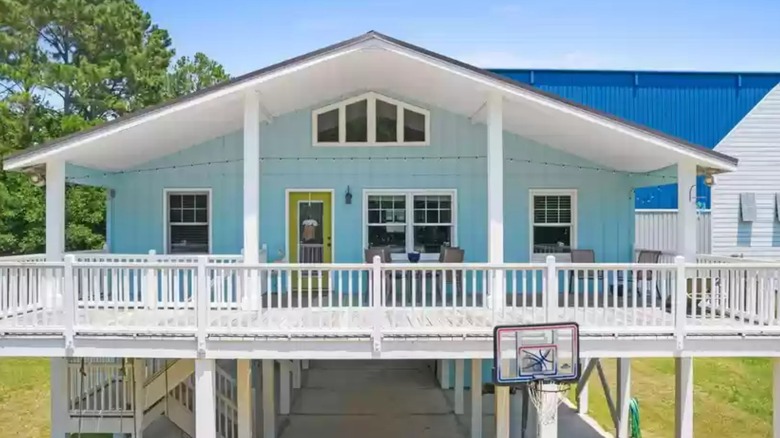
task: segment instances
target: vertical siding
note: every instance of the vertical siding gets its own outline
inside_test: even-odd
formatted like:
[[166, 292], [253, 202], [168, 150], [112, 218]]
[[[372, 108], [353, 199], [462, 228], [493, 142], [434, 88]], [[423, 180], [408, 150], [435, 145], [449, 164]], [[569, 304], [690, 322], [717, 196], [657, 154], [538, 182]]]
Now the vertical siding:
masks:
[[[580, 103], [712, 149], [780, 80], [780, 73], [685, 73], [663, 72], [532, 70], [494, 70], [498, 73]], [[672, 209], [677, 207], [677, 193], [675, 184], [637, 189], [636, 208], [643, 209], [651, 208]], [[704, 185], [700, 177], [697, 192], [701, 203], [706, 207], [710, 207], [710, 188]]]
[[[677, 210], [638, 210], [635, 215], [635, 248], [660, 250], [668, 252], [677, 252]], [[697, 254], [709, 254], [711, 250], [710, 246], [711, 238], [711, 212], [701, 212], [697, 219]]]
[[[417, 189], [457, 189], [458, 244], [465, 249], [468, 261], [485, 261], [487, 248], [486, 183], [486, 127], [441, 109], [431, 108], [432, 145], [423, 147], [312, 147], [311, 142], [311, 118], [309, 109], [286, 114], [261, 127], [261, 204], [260, 235], [262, 243], [268, 245], [270, 260], [285, 254], [285, 188], [333, 189], [335, 195], [334, 260], [338, 262], [362, 261], [363, 235], [363, 190], [376, 188]], [[141, 253], [151, 249], [163, 251], [163, 188], [211, 188], [213, 192], [212, 236], [214, 253], [237, 253], [242, 247], [242, 134], [235, 132], [140, 166], [156, 170], [110, 176], [109, 185], [117, 190], [112, 203], [112, 249], [117, 252]], [[595, 249], [598, 261], [627, 261], [631, 259], [634, 236], [632, 181], [623, 174], [523, 163], [514, 160], [529, 159], [533, 161], [588, 166], [594, 164], [515, 135], [505, 133], [505, 255], [507, 261], [520, 262], [529, 260], [529, 190], [545, 188], [578, 189], [578, 247]], [[348, 186], [355, 197], [349, 206], [343, 201]], [[191, 163], [212, 163], [189, 168]]]
[[[750, 257], [780, 258], [780, 226], [775, 213], [775, 194], [780, 192], [780, 86], [773, 89], [734, 129], [715, 149], [740, 159], [737, 171], [717, 176], [713, 192], [713, 253], [717, 255], [743, 254]], [[756, 193], [757, 220], [752, 223], [741, 223], [739, 219], [739, 195], [746, 192]]]

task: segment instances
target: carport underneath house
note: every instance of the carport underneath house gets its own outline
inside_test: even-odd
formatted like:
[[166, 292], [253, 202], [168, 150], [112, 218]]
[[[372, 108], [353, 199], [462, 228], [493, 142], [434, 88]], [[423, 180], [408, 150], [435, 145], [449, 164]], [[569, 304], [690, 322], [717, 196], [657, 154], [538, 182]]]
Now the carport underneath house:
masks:
[[[237, 435], [247, 437], [252, 386], [274, 406], [273, 379], [289, 379], [294, 370], [273, 373], [274, 362], [326, 359], [436, 359], [444, 362], [492, 358], [491, 330], [497, 323], [580, 321], [583, 357], [679, 356], [678, 378], [690, 383], [692, 355], [777, 354], [777, 315], [770, 288], [729, 289], [733, 278], [770, 279], [775, 266], [714, 264], [712, 259], [695, 261], [695, 197], [688, 196], [697, 174], [732, 170], [737, 162], [728, 157], [570, 103], [378, 33], [371, 33], [248, 75], [220, 86], [7, 159], [6, 169], [45, 172], [47, 185], [47, 255], [0, 261], [10, 299], [2, 303], [0, 353], [54, 357], [53, 388], [63, 381], [64, 357], [180, 358], [181, 382], [192, 374], [197, 410], [219, 411], [212, 377], [219, 374], [215, 360], [236, 360]], [[680, 180], [680, 236], [677, 263], [633, 263], [633, 188], [656, 183], [659, 177]], [[67, 180], [112, 188], [109, 254], [64, 255], [64, 187]], [[393, 107], [395, 141], [379, 141], [379, 113]], [[497, 434], [508, 434], [508, 390], [498, 389]], [[463, 263], [438, 263], [439, 247], [465, 249]], [[599, 263], [570, 263], [571, 249], [594, 249]], [[207, 435], [217, 428], [213, 415], [197, 416], [195, 430]], [[58, 427], [68, 428], [62, 396], [53, 393]], [[389, 258], [365, 260], [365, 249], [391, 247]], [[679, 431], [691, 428], [689, 403], [682, 401]], [[273, 436], [276, 422], [272, 412], [264, 414], [265, 435]], [[422, 246], [421, 263], [404, 263], [405, 254]], [[262, 360], [263, 372], [251, 370], [249, 359]], [[366, 124], [347, 128], [352, 113]], [[482, 381], [486, 374], [477, 366], [471, 375]], [[144, 360], [136, 359], [137, 369], [148, 369]], [[251, 374], [268, 380], [250, 384]], [[322, 225], [306, 230], [309, 219]], [[627, 425], [621, 404], [620, 427]]]

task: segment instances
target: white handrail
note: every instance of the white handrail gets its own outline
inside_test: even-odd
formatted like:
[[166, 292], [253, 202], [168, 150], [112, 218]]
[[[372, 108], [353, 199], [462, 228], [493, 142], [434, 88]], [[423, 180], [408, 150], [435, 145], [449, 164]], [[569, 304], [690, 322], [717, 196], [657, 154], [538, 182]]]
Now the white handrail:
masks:
[[[0, 262], [0, 332], [21, 335], [28, 333], [64, 334], [68, 343], [81, 333], [113, 335], [150, 334], [196, 337], [202, 350], [209, 336], [346, 336], [378, 338], [384, 334], [485, 333], [497, 323], [514, 321], [537, 322], [572, 320], [580, 323], [583, 334], [667, 335], [673, 332], [686, 336], [726, 330], [738, 335], [759, 326], [764, 332], [780, 329], [777, 291], [780, 286], [780, 262], [700, 257], [698, 263], [622, 263], [557, 263], [553, 258], [544, 264], [502, 263], [372, 263], [318, 264], [215, 262], [213, 256], [161, 258], [145, 255], [134, 258], [100, 254], [105, 260], [80, 260], [71, 254], [62, 262]], [[220, 256], [222, 261], [240, 260], [240, 256]], [[455, 316], [464, 320], [455, 324]]]

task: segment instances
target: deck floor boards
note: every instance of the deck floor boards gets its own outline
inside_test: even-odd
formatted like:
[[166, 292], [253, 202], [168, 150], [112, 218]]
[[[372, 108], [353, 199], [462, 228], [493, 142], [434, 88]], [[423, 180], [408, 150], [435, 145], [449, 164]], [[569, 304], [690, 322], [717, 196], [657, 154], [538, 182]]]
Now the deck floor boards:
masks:
[[[371, 334], [376, 322], [381, 321], [382, 330], [387, 333], [422, 334], [464, 334], [489, 333], [494, 325], [541, 323], [545, 321], [545, 312], [541, 307], [507, 308], [494, 315], [492, 309], [480, 307], [390, 307], [378, 311], [372, 308], [323, 307], [279, 308], [257, 310], [223, 309], [209, 311], [209, 332], [225, 334], [300, 333], [335, 335], [348, 333]], [[158, 331], [163, 335], [167, 330], [194, 331], [197, 321], [196, 309], [148, 309], [139, 307], [122, 309], [79, 308], [76, 312], [77, 321], [76, 329], [84, 332], [117, 329], [143, 332]], [[601, 329], [615, 329], [624, 332], [657, 332], [669, 333], [674, 330], [673, 314], [660, 308], [570, 308], [559, 308], [552, 319], [560, 321], [574, 321], [579, 323], [583, 332]], [[36, 310], [13, 318], [0, 319], [0, 330], [24, 327], [36, 327], [52, 329], [63, 328], [58, 322], [63, 320], [63, 315], [49, 310]], [[749, 322], [731, 318], [706, 316], [687, 317], [688, 325], [703, 327], [713, 326], [727, 327], [752, 326]]]

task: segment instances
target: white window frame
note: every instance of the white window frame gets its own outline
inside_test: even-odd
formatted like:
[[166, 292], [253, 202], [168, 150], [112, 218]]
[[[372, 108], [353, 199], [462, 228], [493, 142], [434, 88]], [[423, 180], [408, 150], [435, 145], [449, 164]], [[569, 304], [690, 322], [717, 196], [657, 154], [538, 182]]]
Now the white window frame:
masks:
[[[534, 244], [534, 196], [571, 196], [571, 221], [569, 225], [571, 228], [571, 249], [578, 249], [578, 237], [577, 230], [578, 226], [577, 189], [531, 189], [529, 192], [529, 208], [528, 212], [529, 222], [529, 260], [532, 262], [544, 262], [547, 256], [551, 255], [555, 257], [557, 261], [566, 262], [571, 262], [571, 253], [557, 253], [535, 254], [533, 250]], [[568, 224], [559, 223], [561, 224], [544, 224], [552, 226], [564, 226]]]
[[[378, 147], [387, 146], [430, 146], [430, 111], [374, 92], [368, 92], [312, 111], [312, 146], [374, 146]], [[397, 110], [397, 137], [401, 141], [391, 142], [376, 142], [376, 103], [377, 99], [396, 106]], [[351, 142], [346, 142], [346, 106], [362, 100], [367, 100], [367, 141]], [[318, 142], [318, 115], [338, 109], [339, 142]], [[425, 141], [404, 141], [404, 125], [405, 109], [424, 115], [425, 123]]]
[[183, 194], [207, 194], [208, 216], [207, 218], [208, 222], [208, 254], [213, 254], [213, 227], [212, 188], [163, 188], [163, 254], [169, 254], [169, 230], [170, 226], [169, 217], [169, 207], [170, 195]]
[[[405, 237], [406, 245], [406, 253], [413, 251], [414, 247], [414, 196], [450, 196], [451, 200], [451, 225], [452, 229], [450, 246], [458, 247], [458, 214], [457, 189], [363, 189], [362, 210], [363, 248], [368, 248], [368, 197], [373, 195], [388, 196], [405, 196], [406, 200], [406, 221], [404, 226], [406, 227]], [[439, 253], [422, 253], [420, 257], [421, 261], [438, 261], [439, 257]], [[397, 262], [408, 262], [407, 254], [391, 254], [392, 261]]]

